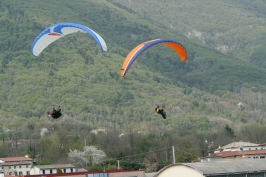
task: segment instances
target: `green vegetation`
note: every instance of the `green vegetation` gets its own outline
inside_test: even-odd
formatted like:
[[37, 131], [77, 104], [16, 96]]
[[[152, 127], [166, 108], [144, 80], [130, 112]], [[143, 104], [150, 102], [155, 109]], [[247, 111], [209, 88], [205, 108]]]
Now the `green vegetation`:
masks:
[[258, 59], [261, 61], [256, 65], [265, 68], [265, 55], [258, 54], [258, 48], [262, 47], [265, 48], [265, 13], [266, 3], [262, 0], [251, 1], [247, 0], [237, 0], [233, 1], [222, 0], [218, 1], [206, 0], [194, 0], [184, 1], [180, 0], [166, 1], [157, 0], [151, 1], [133, 0], [135, 1], [119, 0], [108, 0], [108, 1], [121, 8], [129, 12], [137, 13], [157, 25], [176, 33], [181, 33], [187, 36], [189, 39], [194, 41], [211, 49], [218, 50], [234, 58], [238, 58], [241, 60], [248, 61], [254, 64], [253, 61]]
[[[191, 162], [198, 156], [205, 156], [207, 151], [234, 140], [254, 141], [253, 136], [258, 144], [265, 142], [266, 138], [259, 136], [265, 129], [265, 97], [266, 71], [263, 67], [265, 63], [262, 58], [264, 53], [262, 42], [263, 34], [258, 32], [261, 40], [253, 39], [258, 43], [243, 51], [249, 45], [250, 41], [227, 53], [217, 50], [211, 44], [228, 43], [236, 37], [236, 42], [245, 41], [252, 32], [243, 37], [244, 32], [241, 27], [234, 29], [227, 35], [228, 26], [224, 24], [217, 25], [219, 20], [211, 17], [207, 23], [202, 20], [197, 21], [197, 25], [202, 25], [200, 31], [208, 30], [211, 36], [221, 31], [224, 38], [209, 38], [206, 45], [194, 39], [186, 36], [193, 28], [197, 13], [192, 9], [193, 15], [189, 16], [184, 14], [178, 18], [171, 15], [172, 19], [179, 19], [180, 23], [170, 22], [182, 28], [167, 28], [163, 20], [164, 13], [159, 13], [152, 19], [154, 4], [164, 8], [173, 8], [182, 2], [182, 9], [188, 8], [193, 3], [201, 9], [206, 2], [186, 1], [166, 3], [162, 1], [134, 1], [134, 6], [126, 6], [125, 1], [88, 0], [50, 0], [42, 1], [30, 0], [26, 1], [1, 0], [0, 7], [0, 127], [2, 139], [0, 157], [30, 154], [40, 164], [47, 164], [59, 162], [64, 158], [70, 149], [82, 149], [84, 142], [91, 145], [96, 145], [105, 152], [110, 160], [121, 159], [125, 168], [142, 168], [144, 163], [147, 170], [160, 169], [163, 165], [171, 163], [169, 149], [172, 145], [179, 147], [178, 162]], [[80, 23], [94, 30], [104, 38], [108, 47], [108, 52], [102, 53], [97, 44], [88, 34], [74, 34], [57, 41], [44, 50], [39, 57], [35, 58], [30, 54], [30, 46], [35, 37], [47, 26], [62, 21]], [[185, 46], [188, 52], [188, 60], [182, 63], [172, 50], [162, 45], [155, 46], [144, 52], [132, 66], [124, 79], [119, 77], [119, 73], [124, 59], [130, 50], [140, 43], [154, 38], [169, 38], [177, 40]], [[46, 114], [54, 105], [62, 108], [63, 118], [50, 121]], [[232, 13], [241, 12], [249, 1], [232, 1], [230, 8]], [[168, 117], [164, 120], [154, 112], [155, 105], [160, 105], [166, 110]], [[26, 138], [27, 144], [22, 147], [9, 148], [8, 143]], [[262, 18], [249, 14], [241, 18], [247, 19], [251, 15], [252, 26], [260, 25]], [[226, 5], [230, 1], [211, 1], [211, 6]], [[106, 129], [108, 133], [92, 134], [91, 130], [100, 128]], [[254, 64], [250, 63], [249, 58], [241, 59], [248, 53], [253, 55]], [[146, 13], [138, 9], [148, 4], [152, 4]], [[129, 160], [122, 158], [133, 154], [140, 154]], [[48, 132], [44, 135], [39, 134], [42, 128], [47, 128]], [[213, 143], [211, 148], [205, 144], [205, 139]], [[250, 13], [256, 10], [255, 6], [250, 6]], [[218, 29], [207, 26], [215, 23]], [[228, 16], [220, 16], [232, 23]], [[234, 136], [227, 135], [233, 129]], [[257, 11], [261, 16], [264, 11]], [[96, 165], [94, 169], [103, 168]], [[114, 163], [106, 164], [114, 167]], [[157, 148], [164, 151], [157, 152]], [[256, 129], [259, 123], [261, 128]], [[205, 19], [208, 15], [203, 13]], [[135, 2], [139, 3], [139, 8]]]

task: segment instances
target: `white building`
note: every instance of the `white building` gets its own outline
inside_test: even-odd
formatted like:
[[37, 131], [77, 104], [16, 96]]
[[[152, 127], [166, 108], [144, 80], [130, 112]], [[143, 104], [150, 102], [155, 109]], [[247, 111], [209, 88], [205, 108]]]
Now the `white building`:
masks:
[[16, 157], [0, 158], [0, 168], [4, 173], [6, 175], [26, 175], [30, 174], [30, 169], [32, 165], [33, 159], [30, 158], [26, 156], [24, 157]]
[[233, 142], [229, 144], [222, 147], [220, 147], [217, 149], [216, 149], [214, 153], [224, 152], [241, 151], [252, 150], [265, 149], [264, 145], [257, 144], [248, 142]]
[[75, 172], [77, 171], [75, 166], [71, 164], [58, 164], [54, 165], [43, 165], [35, 166], [31, 168], [30, 173], [31, 175], [40, 174], [56, 174], [59, 169], [63, 172], [61, 173], [70, 173]]
[[227, 160], [232, 160], [240, 158], [257, 159], [265, 159], [266, 157], [266, 149], [265, 144], [258, 144], [246, 142], [234, 142], [219, 148], [215, 150], [213, 154], [209, 154], [205, 159], [202, 159], [202, 161], [208, 161]]
[[67, 164], [47, 165], [38, 165], [40, 166], [33, 165], [33, 159], [30, 158], [26, 156], [24, 157], [16, 157], [0, 158], [0, 170], [2, 170], [5, 175], [22, 176], [29, 175], [48, 174], [56, 174], [58, 170], [61, 170], [63, 174], [64, 173], [68, 173], [75, 172], [77, 171], [75, 166], [71, 164]]

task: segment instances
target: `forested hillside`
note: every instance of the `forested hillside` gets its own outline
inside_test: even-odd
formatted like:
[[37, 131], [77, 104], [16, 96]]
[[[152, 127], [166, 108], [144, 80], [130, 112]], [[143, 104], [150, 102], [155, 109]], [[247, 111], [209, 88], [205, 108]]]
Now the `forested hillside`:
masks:
[[266, 64], [265, 57], [265, 25], [266, 23], [265, 16], [266, 1], [262, 0], [251, 1], [247, 0], [235, 0], [231, 1], [223, 0], [219, 1], [205, 0], [196, 0], [184, 1], [180, 0], [168, 1], [168, 3], [158, 0], [149, 0], [145, 1], [139, 0], [130, 1], [126, 0], [108, 0], [119, 7], [126, 9], [131, 12], [137, 13], [153, 21], [153, 23], [174, 32], [182, 33], [190, 39], [210, 48], [220, 51], [230, 56], [244, 60], [265, 68]]
[[[231, 55], [199, 42], [188, 37], [184, 32], [190, 24], [180, 30], [169, 28], [135, 9], [136, 5], [126, 7], [126, 3], [102, 0], [50, 0], [42, 1], [30, 0], [26, 1], [8, 0], [1, 0], [0, 5], [0, 81], [1, 85], [0, 94], [0, 128], [3, 141], [1, 147], [0, 156], [11, 156], [29, 154], [33, 157], [38, 154], [42, 154], [42, 158], [39, 162], [45, 164], [64, 162], [70, 149], [81, 149], [84, 145], [84, 140], [88, 144], [97, 146], [104, 150], [109, 158], [115, 158], [176, 146], [186, 148], [194, 155], [188, 157], [187, 153], [180, 153], [177, 158], [180, 162], [192, 160], [201, 155], [205, 155], [207, 151], [234, 140], [252, 141], [256, 143], [264, 143], [266, 138], [260, 134], [265, 130], [265, 81], [266, 69], [239, 58], [237, 53]], [[86, 34], [72, 34], [55, 42], [48, 47], [37, 57], [33, 57], [30, 52], [31, 45], [36, 36], [49, 25], [63, 21], [79, 23], [89, 27], [101, 35], [107, 43], [108, 51], [103, 53], [92, 37]], [[182, 63], [176, 54], [170, 49], [162, 45], [153, 46], [141, 54], [131, 67], [125, 78], [119, 76], [120, 70], [125, 57], [138, 43], [157, 38], [169, 38], [177, 41], [184, 45], [188, 53], [188, 60]], [[164, 155], [154, 153], [147, 157], [141, 157], [157, 163], [156, 169], [169, 162]], [[62, 107], [63, 117], [57, 120], [49, 119], [46, 112], [52, 109], [53, 105]], [[5, 141], [23, 139], [31, 140], [22, 148], [7, 148]], [[153, 109], [158, 105], [163, 106], [167, 112], [168, 117], [165, 121]], [[91, 130], [99, 128], [105, 129], [108, 133], [96, 134], [90, 134]], [[162, 3], [155, 1], [165, 8], [176, 4], [176, 2]], [[231, 4], [232, 13], [242, 8], [237, 4]], [[45, 136], [41, 136], [40, 132], [42, 128], [47, 128], [49, 133]], [[232, 126], [233, 131], [225, 130], [226, 125]], [[213, 143], [211, 147], [203, 143], [207, 140]], [[149, 1], [140, 1], [144, 3], [154, 4]], [[166, 149], [163, 154], [171, 152]], [[119, 138], [120, 134], [124, 134], [123, 138]], [[185, 4], [184, 9], [189, 8]]]

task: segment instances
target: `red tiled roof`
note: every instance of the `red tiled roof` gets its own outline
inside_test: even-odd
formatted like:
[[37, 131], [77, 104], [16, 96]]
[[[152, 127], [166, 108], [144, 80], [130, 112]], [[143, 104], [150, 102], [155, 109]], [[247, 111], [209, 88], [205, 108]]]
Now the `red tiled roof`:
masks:
[[28, 157], [8, 157], [6, 158], [0, 158], [0, 160], [4, 161], [5, 162], [10, 162], [25, 161], [30, 161], [34, 160]]
[[246, 151], [229, 151], [214, 153], [214, 156], [227, 157], [239, 156], [246, 155], [266, 155], [266, 150], [248, 150]]

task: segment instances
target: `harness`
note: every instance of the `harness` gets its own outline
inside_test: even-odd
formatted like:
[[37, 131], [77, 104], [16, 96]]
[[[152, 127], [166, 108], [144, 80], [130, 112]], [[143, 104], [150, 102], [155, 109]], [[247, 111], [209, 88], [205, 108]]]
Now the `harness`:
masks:
[[158, 113], [162, 110], [164, 109], [160, 108], [156, 108], [156, 112]]

